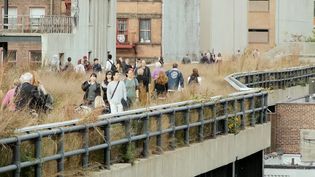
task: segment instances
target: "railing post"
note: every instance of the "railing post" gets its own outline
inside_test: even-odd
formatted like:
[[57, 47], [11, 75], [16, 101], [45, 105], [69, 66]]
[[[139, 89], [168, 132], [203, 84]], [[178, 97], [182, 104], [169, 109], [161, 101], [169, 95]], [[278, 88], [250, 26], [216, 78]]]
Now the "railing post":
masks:
[[175, 131], [175, 115], [176, 113], [174, 109], [170, 116], [170, 125], [172, 129], [172, 132], [170, 132], [170, 145], [171, 149], [175, 150], [174, 149], [176, 148], [176, 144]]
[[156, 148], [157, 152], [161, 153], [163, 152], [162, 147], [162, 114], [161, 112], [157, 118], [157, 128], [159, 129], [157, 129], [160, 133], [161, 134], [157, 135], [156, 141], [157, 149]]
[[267, 121], [267, 116], [268, 102], [268, 93], [265, 93], [264, 96], [264, 118], [263, 122], [266, 123]]
[[184, 137], [185, 135], [184, 139], [185, 137], [184, 142], [187, 146], [188, 145], [190, 144], [190, 139], [189, 141], [190, 135], [189, 137], [190, 125], [190, 119], [189, 121], [190, 117], [190, 108], [189, 106], [185, 113], [185, 124], [187, 127], [188, 128], [184, 129], [184, 135], [185, 133]]
[[265, 108], [263, 107], [265, 107], [264, 103], [265, 99], [264, 98], [264, 94], [262, 94], [260, 98], [261, 98], [261, 108], [262, 108], [260, 112], [260, 122], [258, 123], [263, 124], [264, 122], [264, 114]]
[[147, 115], [146, 117], [145, 115], [144, 122], [144, 129], [143, 134], [147, 135], [146, 136], [146, 137], [143, 144], [143, 154], [146, 159], [149, 155], [149, 115]]
[[110, 123], [108, 120], [108, 124], [105, 125], [104, 131], [105, 143], [109, 144], [108, 145], [108, 147], [104, 149], [104, 162], [106, 169], [110, 169], [110, 157], [111, 145], [110, 140], [111, 142], [110, 127]]
[[199, 127], [199, 141], [203, 141], [204, 139], [204, 105], [203, 103], [199, 110], [199, 120], [201, 124]]
[[42, 168], [41, 159], [41, 146], [42, 136], [41, 132], [38, 132], [38, 137], [35, 142], [35, 156], [36, 160], [40, 160], [40, 163], [35, 166], [35, 177], [41, 177], [41, 166]]
[[224, 123], [224, 134], [228, 134], [229, 129], [228, 128], [228, 110], [227, 112], [228, 105], [228, 101], [225, 101], [224, 104], [224, 118], [225, 116]]
[[241, 120], [241, 128], [243, 131], [246, 127], [246, 119], [245, 104], [245, 98], [244, 97], [240, 100], [241, 102], [241, 109], [242, 113]]
[[216, 138], [217, 130], [217, 122], [216, 117], [217, 119], [216, 112], [216, 108], [215, 104], [213, 104], [212, 109], [212, 117], [214, 120], [213, 124], [211, 125], [213, 125], [212, 128], [212, 137], [215, 138]]
[[20, 177], [21, 169], [21, 165], [20, 167], [21, 161], [21, 152], [20, 154], [21, 141], [19, 137], [17, 135], [16, 139], [17, 139], [16, 143], [14, 147], [14, 153], [13, 151], [14, 159], [14, 164], [15, 164], [17, 168], [14, 173], [14, 177]]
[[58, 141], [57, 144], [58, 148], [57, 146], [57, 152], [60, 156], [61, 154], [61, 158], [57, 160], [57, 172], [59, 173], [58, 177], [63, 177], [64, 165], [64, 129], [62, 128], [58, 128], [62, 131], [61, 132], [57, 140]]
[[83, 168], [87, 168], [88, 167], [89, 159], [89, 148], [88, 150], [89, 146], [89, 129], [87, 125], [85, 125], [85, 127], [83, 137], [83, 148], [85, 149], [85, 153], [83, 155]]
[[256, 123], [255, 116], [255, 101], [254, 97], [255, 99], [254, 95], [250, 100], [251, 102], [250, 106], [251, 104], [251, 108], [250, 108], [252, 112], [251, 117], [250, 125], [253, 127], [255, 126], [255, 121]]
[[235, 131], [238, 132], [240, 127], [235, 126], [237, 125], [236, 122], [237, 118], [236, 120], [237, 116], [237, 111], [238, 113], [237, 108], [237, 104], [238, 100], [236, 99], [234, 99], [233, 108], [233, 109], [235, 116], [234, 115], [235, 119], [234, 118], [235, 122], [234, 120]]

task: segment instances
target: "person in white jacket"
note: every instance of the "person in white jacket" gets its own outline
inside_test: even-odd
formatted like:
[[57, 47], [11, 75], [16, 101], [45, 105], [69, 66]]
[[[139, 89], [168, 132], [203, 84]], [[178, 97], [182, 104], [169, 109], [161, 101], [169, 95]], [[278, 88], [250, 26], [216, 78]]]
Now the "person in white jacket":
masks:
[[110, 82], [107, 87], [107, 98], [110, 105], [111, 113], [114, 114], [112, 113], [122, 112], [123, 110], [123, 106], [121, 102], [122, 99], [127, 100], [127, 93], [125, 85], [126, 84], [122, 81], [120, 81], [120, 73], [116, 71], [113, 75], [113, 81]]

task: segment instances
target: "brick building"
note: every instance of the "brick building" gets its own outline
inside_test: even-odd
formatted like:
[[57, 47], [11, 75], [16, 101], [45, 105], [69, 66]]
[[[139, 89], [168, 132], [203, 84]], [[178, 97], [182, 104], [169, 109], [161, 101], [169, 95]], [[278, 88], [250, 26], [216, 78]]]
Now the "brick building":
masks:
[[[276, 105], [275, 114], [271, 114], [272, 126], [272, 151], [281, 151], [286, 154], [299, 154], [309, 150], [308, 149], [309, 145], [314, 144], [315, 139], [311, 138], [307, 138], [302, 135], [304, 135], [303, 131], [308, 131], [310, 132], [309, 136], [315, 132], [315, 103], [281, 103]], [[312, 148], [315, 150], [315, 147]]]
[[147, 59], [155, 59], [161, 56], [162, 48], [161, 49], [162, 33], [162, 0], [145, 0], [141, 1], [127, 0], [117, 0], [117, 22], [116, 47], [117, 57], [129, 58], [132, 59], [136, 58]]
[[[71, 0], [9, 0], [8, 17], [8, 30], [3, 29], [5, 24], [4, 23], [4, 1], [0, 1], [1, 9], [1, 16], [0, 21], [1, 27], [1, 34], [12, 33], [21, 33], [21, 29], [23, 29], [23, 33], [35, 33], [38, 28], [39, 18], [43, 16], [53, 16], [70, 15], [70, 8]], [[41, 64], [41, 60], [42, 56], [41, 51], [42, 50], [41, 41], [25, 40], [18, 41], [14, 41], [8, 43], [8, 62], [14, 65], [17, 64], [19, 65], [27, 63], [36, 64]], [[2, 38], [3, 42], [7, 42], [6, 39]], [[1, 57], [1, 61], [4, 59]], [[23, 36], [20, 37], [23, 38]]]

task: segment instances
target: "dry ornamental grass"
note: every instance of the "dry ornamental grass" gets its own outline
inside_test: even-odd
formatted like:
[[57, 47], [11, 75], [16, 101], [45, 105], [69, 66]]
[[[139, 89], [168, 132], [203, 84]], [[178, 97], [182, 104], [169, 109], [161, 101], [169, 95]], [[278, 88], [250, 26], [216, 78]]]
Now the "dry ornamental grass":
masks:
[[[150, 100], [150, 104], [145, 106], [189, 100], [206, 99], [216, 95], [225, 95], [235, 91], [223, 78], [231, 73], [259, 70], [287, 68], [287, 67], [298, 66], [302, 64], [297, 56], [289, 56], [276, 61], [252, 58], [251, 52], [245, 52], [241, 58], [235, 61], [227, 59], [220, 63], [208, 65], [209, 64], [199, 64], [179, 65], [179, 70], [183, 73], [185, 81], [185, 89], [181, 92], [173, 94], [165, 100]], [[83, 95], [84, 93], [81, 89], [81, 84], [88, 78], [89, 74], [84, 75], [73, 73], [59, 73], [49, 72], [44, 69], [36, 71], [39, 73], [40, 80], [47, 90], [53, 97], [54, 101], [53, 110], [48, 114], [41, 114], [38, 119], [34, 120], [25, 112], [20, 113], [18, 112], [13, 113], [5, 111], [0, 113], [0, 120], [5, 120], [4, 123], [0, 124], [0, 136], [8, 135], [13, 129], [23, 127], [27, 125], [32, 125], [56, 122], [69, 120], [77, 118], [84, 118], [84, 122], [88, 122], [95, 121], [98, 113], [93, 113], [88, 116], [84, 116], [74, 113], [74, 107], [82, 103]], [[1, 100], [4, 95], [9, 88], [15, 78], [16, 80], [23, 72], [30, 71], [29, 67], [7, 68], [1, 65], [0, 72], [0, 96]], [[187, 87], [187, 78], [191, 73], [193, 68], [197, 68], [202, 79], [201, 85], [197, 87]], [[171, 69], [172, 62], [164, 65], [164, 71]], [[98, 76], [98, 80], [99, 82], [105, 78], [104, 74]], [[138, 108], [142, 106], [136, 104], [132, 108]], [[151, 68], [152, 73], [153, 68]]]
[[[252, 58], [250, 52], [246, 52], [239, 60], [225, 60], [221, 63], [213, 64], [201, 64], [179, 65], [179, 70], [183, 73], [185, 81], [185, 89], [181, 92], [173, 94], [165, 100], [150, 100], [150, 105], [145, 106], [195, 99], [193, 100], [206, 99], [216, 95], [225, 95], [236, 91], [224, 81], [224, 77], [233, 73], [257, 70], [276, 69], [284, 68], [306, 64], [300, 62], [297, 56], [293, 56], [285, 57], [280, 60], [274, 61]], [[74, 107], [82, 102], [84, 92], [81, 89], [82, 82], [88, 79], [89, 74], [84, 75], [73, 73], [55, 73], [44, 70], [38, 70], [40, 80], [48, 92], [54, 97], [54, 109], [48, 114], [42, 114], [36, 119], [32, 118], [27, 112], [9, 112], [5, 111], [0, 113], [0, 137], [6, 137], [12, 135], [15, 129], [27, 126], [69, 120], [76, 118], [81, 118], [80, 124], [95, 122], [100, 113], [99, 110], [88, 115], [82, 115], [74, 113]], [[112, 149], [112, 162], [133, 162], [134, 158], [141, 157], [142, 142], [136, 142], [126, 146], [118, 146]], [[29, 71], [29, 68], [4, 68], [3, 65], [0, 71], [0, 97], [2, 97], [1, 92], [5, 92], [9, 89], [9, 85], [24, 72]], [[162, 146], [159, 150], [155, 144], [156, 138], [150, 139], [150, 153], [157, 153], [169, 149], [171, 142], [175, 141], [178, 147], [183, 146], [185, 142], [182, 142], [183, 132], [179, 130], [174, 137], [169, 137], [166, 134], [162, 136]], [[76, 156], [66, 159], [66, 170], [64, 174], [67, 176], [86, 176], [85, 172], [77, 167], [80, 166], [81, 158]], [[66, 150], [73, 150], [82, 147], [82, 135], [77, 133], [68, 135], [64, 138]], [[44, 138], [42, 146], [46, 148], [43, 152], [43, 156], [51, 155], [56, 153], [58, 138], [54, 137]], [[187, 78], [191, 73], [193, 68], [198, 68], [202, 81], [201, 85], [197, 87], [187, 87]], [[101, 129], [96, 128], [90, 130], [90, 146], [105, 142]], [[124, 127], [120, 123], [111, 127], [112, 140], [119, 139], [125, 137]], [[44, 176], [56, 176], [56, 161], [43, 164]], [[102, 152], [91, 152], [90, 156], [92, 168], [100, 168], [100, 163], [102, 163]], [[142, 121], [135, 120], [131, 123], [132, 127], [131, 134], [136, 135], [141, 134], [143, 130]], [[170, 128], [169, 115], [162, 115], [162, 129]], [[189, 133], [190, 135], [190, 142], [194, 142], [198, 141], [197, 132], [197, 128], [192, 128]], [[180, 125], [184, 124], [183, 113], [176, 113], [175, 124]], [[193, 110], [190, 115], [190, 122], [198, 122], [198, 114], [197, 110]], [[149, 124], [150, 131], [157, 131], [157, 123], [156, 119], [152, 118]], [[7, 157], [0, 162], [0, 166], [7, 162], [7, 159], [11, 159], [12, 153], [7, 153]], [[203, 111], [207, 118], [212, 114], [210, 109]], [[210, 135], [212, 130], [209, 127], [204, 130], [206, 135]], [[0, 153], [10, 151], [9, 148], [2, 147]], [[165, 71], [171, 68], [171, 62], [164, 66]], [[34, 155], [24, 151], [26, 159]], [[104, 80], [104, 74], [98, 76], [99, 81]], [[30, 142], [25, 142], [24, 147], [30, 146]], [[138, 108], [140, 105], [134, 105], [133, 108]], [[74, 161], [78, 163], [67, 163], [69, 161]], [[217, 114], [221, 114], [218, 108]]]

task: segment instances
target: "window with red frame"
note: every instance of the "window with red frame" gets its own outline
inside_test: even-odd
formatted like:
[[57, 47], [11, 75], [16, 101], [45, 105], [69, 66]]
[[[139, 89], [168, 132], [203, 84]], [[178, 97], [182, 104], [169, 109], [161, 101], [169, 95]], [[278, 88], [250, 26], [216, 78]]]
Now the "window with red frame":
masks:
[[116, 39], [118, 43], [124, 43], [128, 42], [128, 19], [117, 19], [117, 37]]

